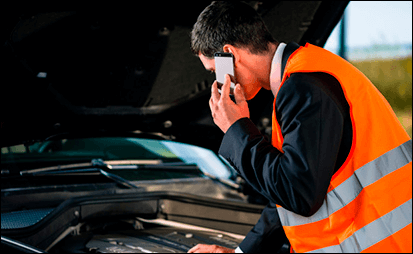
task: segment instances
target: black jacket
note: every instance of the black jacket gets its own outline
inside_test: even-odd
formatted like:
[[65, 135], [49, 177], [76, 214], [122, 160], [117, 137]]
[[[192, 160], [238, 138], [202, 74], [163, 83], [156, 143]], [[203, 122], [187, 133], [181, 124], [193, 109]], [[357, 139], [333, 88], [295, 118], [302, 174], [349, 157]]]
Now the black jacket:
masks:
[[[348, 104], [341, 87], [337, 80], [329, 74], [323, 73], [295, 73], [284, 83], [277, 95], [276, 114], [284, 139], [283, 154], [272, 146], [270, 140], [266, 139], [248, 118], [241, 119], [231, 126], [224, 137], [219, 152], [255, 190], [270, 201], [257, 224], [248, 234], [240, 246], [242, 252], [277, 251], [285, 241], [285, 237], [275, 204], [279, 204], [286, 209], [303, 216], [311, 216], [319, 209], [323, 202], [332, 176], [341, 167], [348, 155], [351, 147], [352, 129]], [[283, 55], [283, 72], [288, 58], [299, 46], [294, 43], [289, 43], [286, 48]]]

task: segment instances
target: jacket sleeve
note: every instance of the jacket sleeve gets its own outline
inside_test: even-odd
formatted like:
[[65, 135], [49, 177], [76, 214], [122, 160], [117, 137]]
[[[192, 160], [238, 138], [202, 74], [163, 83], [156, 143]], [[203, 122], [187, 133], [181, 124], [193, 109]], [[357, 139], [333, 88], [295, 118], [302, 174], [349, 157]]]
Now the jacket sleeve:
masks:
[[260, 218], [257, 223], [244, 239], [239, 246], [242, 252], [247, 253], [257, 252], [264, 253], [273, 253], [280, 250], [283, 247], [284, 243], [288, 243], [288, 239], [286, 237], [279, 218], [277, 210], [276, 205], [270, 202], [264, 209], [262, 213]]
[[272, 202], [280, 205], [286, 209], [303, 216], [310, 216], [316, 212], [322, 204], [335, 168], [342, 136], [344, 119], [335, 101], [320, 88], [299, 75], [293, 78], [294, 74], [284, 84], [278, 93], [276, 110], [284, 140], [283, 146], [284, 154], [272, 146], [271, 142], [265, 138], [248, 118], [241, 119], [231, 126], [224, 136], [219, 152], [223, 157], [227, 159], [243, 178], [256, 190]]

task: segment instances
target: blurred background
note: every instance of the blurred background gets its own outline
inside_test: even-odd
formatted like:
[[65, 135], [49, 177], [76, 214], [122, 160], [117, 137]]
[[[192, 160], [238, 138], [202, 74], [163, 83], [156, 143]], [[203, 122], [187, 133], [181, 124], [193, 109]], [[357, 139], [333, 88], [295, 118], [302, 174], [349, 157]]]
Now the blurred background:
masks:
[[341, 22], [337, 25], [325, 46], [326, 49], [345, 58], [365, 74], [383, 94], [389, 102], [393, 108], [400, 121], [412, 138], [412, 1], [351, 1], [348, 6]]

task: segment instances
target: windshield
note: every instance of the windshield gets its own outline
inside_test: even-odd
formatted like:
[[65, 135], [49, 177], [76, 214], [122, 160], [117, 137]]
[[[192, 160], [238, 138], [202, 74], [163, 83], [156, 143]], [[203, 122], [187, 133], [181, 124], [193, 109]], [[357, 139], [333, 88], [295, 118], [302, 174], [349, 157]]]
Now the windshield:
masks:
[[[225, 179], [230, 179], [234, 173], [216, 154], [207, 149], [187, 144], [170, 141], [135, 138], [113, 137], [97, 138], [65, 139], [40, 142], [29, 145], [20, 145], [1, 148], [1, 155], [2, 173], [10, 173], [39, 168], [72, 164], [86, 162], [96, 159], [100, 159], [110, 165], [132, 164], [145, 165], [150, 165], [166, 163], [181, 163], [196, 165], [203, 172], [218, 178]], [[158, 171], [150, 174], [144, 174], [139, 170], [134, 170], [140, 172], [140, 174], [130, 174], [121, 176], [134, 180], [147, 180], [166, 179], [182, 177], [182, 175], [173, 175]]]

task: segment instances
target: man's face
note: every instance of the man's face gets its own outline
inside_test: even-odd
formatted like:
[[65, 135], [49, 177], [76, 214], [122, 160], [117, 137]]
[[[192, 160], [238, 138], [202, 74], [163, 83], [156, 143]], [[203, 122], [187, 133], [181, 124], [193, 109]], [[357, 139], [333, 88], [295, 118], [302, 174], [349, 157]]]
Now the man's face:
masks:
[[[242, 65], [239, 66], [235, 63], [234, 69], [234, 73], [236, 78], [236, 82], [240, 84], [244, 90], [244, 94], [245, 94], [247, 100], [250, 100], [255, 97], [255, 96], [261, 88], [260, 84], [254, 76], [252, 72], [245, 68], [244, 69]], [[198, 55], [206, 70], [215, 73], [215, 60], [213, 57], [212, 59], [207, 57], [200, 53], [199, 55]]]
[[204, 66], [207, 71], [214, 72], [215, 74], [215, 59], [213, 58], [211, 59], [207, 57], [200, 53], [199, 56], [200, 59]]

